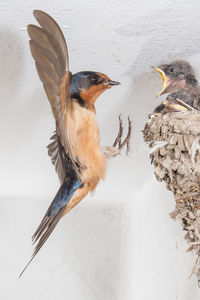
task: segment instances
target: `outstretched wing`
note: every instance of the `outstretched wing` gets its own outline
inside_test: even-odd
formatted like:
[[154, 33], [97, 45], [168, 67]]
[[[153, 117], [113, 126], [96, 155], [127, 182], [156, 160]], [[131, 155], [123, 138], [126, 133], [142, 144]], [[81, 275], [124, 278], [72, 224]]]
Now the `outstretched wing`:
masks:
[[56, 124], [56, 129], [62, 145], [72, 161], [74, 168], [78, 171], [76, 158], [73, 156], [68, 136], [66, 118], [71, 105], [70, 88], [70, 84], [71, 74], [69, 70], [68, 53], [66, 42], [61, 30], [56, 22], [46, 13], [38, 10], [34, 10], [34, 15], [41, 27], [33, 25], [28, 25], [28, 32], [31, 39], [30, 42], [30, 47], [32, 55], [34, 59], [38, 74], [43, 84], [45, 91], [50, 103]]

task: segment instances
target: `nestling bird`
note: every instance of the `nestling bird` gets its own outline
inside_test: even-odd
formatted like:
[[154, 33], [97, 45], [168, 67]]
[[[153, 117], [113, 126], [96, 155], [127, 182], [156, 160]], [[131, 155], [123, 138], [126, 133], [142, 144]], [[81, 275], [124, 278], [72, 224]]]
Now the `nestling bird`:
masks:
[[159, 105], [155, 110], [156, 113], [163, 112], [170, 110], [180, 111], [185, 110], [184, 105], [181, 107], [180, 103], [177, 103], [176, 99], [179, 99], [193, 108], [200, 110], [200, 88], [193, 69], [191, 65], [187, 62], [182, 60], [178, 60], [173, 62], [169, 64], [164, 64], [154, 68], [158, 72], [159, 72], [163, 80], [163, 88], [157, 96], [160, 96], [164, 94], [169, 93], [168, 97], [166, 99], [163, 104]]
[[200, 247], [199, 243], [200, 221], [200, 143], [200, 120], [199, 116], [200, 112], [200, 88], [192, 67], [188, 62], [182, 61], [176, 61], [170, 64], [164, 64], [154, 69], [161, 74], [163, 81], [163, 88], [158, 95], [169, 94], [162, 104], [157, 107], [152, 114], [149, 115], [149, 119], [145, 126], [143, 133], [145, 142], [149, 144], [151, 162], [154, 166], [154, 173], [158, 181], [165, 181], [168, 190], [172, 191], [176, 202], [175, 210], [170, 214], [173, 219], [180, 221], [183, 229], [186, 233], [185, 238], [189, 245], [187, 252], [193, 250], [197, 253], [197, 258], [191, 274], [196, 273], [200, 286]]
[[56, 133], [51, 137], [52, 141], [48, 148], [48, 152], [55, 167], [61, 182], [61, 185], [55, 197], [36, 231], [33, 236], [33, 243], [37, 242], [34, 252], [31, 259], [20, 275], [21, 276], [27, 267], [46, 241], [61, 218], [83, 199], [89, 192], [94, 191], [99, 181], [105, 177], [106, 165], [106, 158], [118, 155], [120, 151], [126, 144], [129, 149], [129, 144], [131, 133], [131, 122], [129, 119], [129, 131], [127, 136], [123, 143], [121, 141], [123, 129], [121, 119], [120, 122], [120, 130], [113, 147], [106, 147], [102, 149], [100, 146], [100, 140], [99, 131], [96, 119], [95, 102], [102, 93], [113, 86], [119, 85], [119, 82], [111, 80], [107, 75], [99, 72], [87, 71], [79, 72], [73, 75], [69, 70], [67, 45], [61, 30], [56, 22], [46, 13], [35, 9], [34, 15], [41, 27], [33, 25], [28, 25], [28, 31], [30, 38], [30, 47], [40, 79], [42, 82], [54, 116], [56, 125]]

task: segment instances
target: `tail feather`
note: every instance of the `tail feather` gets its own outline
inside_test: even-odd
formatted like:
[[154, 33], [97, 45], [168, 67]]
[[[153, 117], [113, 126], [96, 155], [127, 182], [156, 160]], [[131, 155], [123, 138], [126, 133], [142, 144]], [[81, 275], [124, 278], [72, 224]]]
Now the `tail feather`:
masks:
[[37, 229], [33, 235], [32, 239], [34, 245], [37, 241], [38, 242], [31, 257], [31, 258], [28, 263], [20, 274], [18, 278], [20, 278], [31, 262], [42, 247], [54, 229], [58, 223], [63, 214], [75, 191], [83, 186], [76, 177], [73, 181], [72, 178], [70, 180], [68, 179], [63, 182], [58, 191], [55, 197], [47, 211], [45, 215]]
[[35, 232], [32, 237], [32, 240], [33, 244], [37, 241], [40, 236], [41, 233], [45, 231], [44, 230], [47, 226], [48, 220], [49, 219], [45, 216], [42, 220], [40, 224]]
[[[46, 222], [44, 223], [44, 227], [41, 227], [41, 228], [38, 235], [36, 235], [36, 237], [34, 241], [34, 244], [39, 238], [39, 241], [35, 248], [30, 260], [29, 261], [23, 270], [20, 274], [18, 278], [19, 279], [25, 271], [32, 261], [44, 244], [56, 226], [62, 216], [63, 213], [65, 209], [65, 207], [64, 207], [54, 216], [50, 217], [46, 217]], [[43, 231], [43, 235], [42, 233]]]

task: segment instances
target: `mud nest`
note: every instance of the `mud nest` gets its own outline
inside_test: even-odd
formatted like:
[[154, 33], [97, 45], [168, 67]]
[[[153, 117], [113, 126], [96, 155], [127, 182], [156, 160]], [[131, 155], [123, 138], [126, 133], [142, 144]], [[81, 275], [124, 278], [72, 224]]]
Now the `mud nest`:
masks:
[[150, 149], [150, 157], [155, 169], [153, 170], [158, 181], [165, 181], [168, 189], [173, 192], [176, 203], [176, 208], [170, 215], [174, 220], [178, 220], [181, 222], [183, 230], [186, 231], [185, 238], [189, 245], [187, 252], [194, 250], [197, 255], [197, 259], [191, 275], [195, 273], [198, 279], [198, 283], [200, 286], [200, 113], [197, 111], [188, 112], [173, 112], [160, 115], [153, 114], [149, 115], [149, 120], [146, 124], [143, 132], [145, 142], [148, 142]]

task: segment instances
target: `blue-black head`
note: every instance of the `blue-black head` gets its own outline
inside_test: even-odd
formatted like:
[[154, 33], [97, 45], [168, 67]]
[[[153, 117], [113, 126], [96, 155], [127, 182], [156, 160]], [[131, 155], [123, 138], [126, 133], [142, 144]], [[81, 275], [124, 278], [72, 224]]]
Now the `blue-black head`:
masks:
[[195, 74], [193, 69], [191, 65], [187, 62], [183, 60], [178, 60], [168, 64], [164, 64], [154, 68], [157, 72], [159, 72], [163, 80], [163, 88], [159, 94], [157, 95], [159, 96], [166, 93], [172, 93], [177, 92], [184, 89], [185, 86], [188, 85], [194, 86], [198, 83], [195, 77]]
[[108, 76], [102, 73], [90, 71], [82, 71], [84, 72], [79, 72], [73, 75], [71, 80], [70, 87], [71, 98], [73, 99], [77, 99], [80, 104], [84, 106], [85, 105], [94, 105], [95, 102], [98, 97], [106, 90], [110, 88], [115, 85], [119, 85], [120, 83], [116, 81], [112, 81]]

